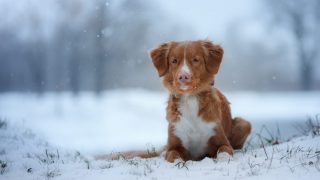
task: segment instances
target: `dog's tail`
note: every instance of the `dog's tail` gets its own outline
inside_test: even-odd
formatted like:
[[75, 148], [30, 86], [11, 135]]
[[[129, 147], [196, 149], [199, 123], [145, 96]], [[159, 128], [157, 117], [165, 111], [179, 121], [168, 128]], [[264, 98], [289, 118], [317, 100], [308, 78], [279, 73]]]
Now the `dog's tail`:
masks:
[[97, 160], [112, 160], [127, 159], [131, 159], [135, 157], [146, 158], [158, 157], [159, 156], [165, 151], [165, 148], [161, 148], [163, 149], [156, 151], [155, 149], [151, 150], [141, 151], [132, 151], [120, 152], [103, 155], [99, 155], [94, 158]]

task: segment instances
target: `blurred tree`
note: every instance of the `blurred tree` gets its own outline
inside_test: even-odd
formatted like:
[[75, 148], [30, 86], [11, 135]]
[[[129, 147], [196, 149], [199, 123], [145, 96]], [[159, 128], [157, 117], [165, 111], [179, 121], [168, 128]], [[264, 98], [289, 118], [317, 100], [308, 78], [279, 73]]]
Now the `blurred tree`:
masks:
[[[156, 4], [143, 0], [124, 0], [120, 1], [112, 0], [95, 0], [91, 1], [83, 0], [48, 0], [44, 1], [38, 0], [20, 1], [18, 9], [16, 3], [12, 3], [11, 0], [3, 0], [8, 2], [8, 7], [0, 6], [0, 11], [4, 18], [0, 22], [0, 62], [0, 91], [32, 91], [36, 92], [53, 91], [71, 91], [76, 94], [80, 91], [94, 91], [98, 94], [105, 89], [136, 87], [149, 87], [159, 86], [158, 79], [147, 55], [147, 51], [156, 44], [162, 41], [175, 38], [190, 28], [184, 28], [177, 22], [169, 21]], [[148, 76], [151, 72], [156, 76]]]
[[312, 88], [315, 63], [319, 55], [320, 39], [320, 0], [307, 0], [309, 1], [301, 0], [266, 0], [267, 3], [274, 14], [274, 22], [278, 25], [285, 27], [292, 35], [295, 41], [296, 45], [296, 50], [298, 59], [300, 63], [301, 86], [303, 90], [309, 90]]
[[94, 80], [95, 78], [94, 85], [94, 90], [96, 94], [100, 94], [106, 87], [105, 88], [106, 70], [106, 58], [105, 53], [106, 55], [106, 49], [105, 45], [107, 37], [106, 38], [103, 34], [103, 30], [108, 26], [109, 19], [106, 19], [110, 16], [108, 15], [107, 14], [107, 10], [106, 1], [104, 0], [97, 0], [99, 1], [95, 1], [97, 7], [95, 12], [93, 14], [93, 23], [92, 25], [94, 37], [93, 36], [94, 41], [95, 57], [95, 61], [94, 65], [95, 73]]
[[30, 30], [34, 33], [30, 38], [28, 42], [28, 45], [25, 45], [26, 51], [26, 61], [29, 63], [27, 64], [31, 74], [33, 86], [38, 93], [41, 94], [45, 91], [46, 81], [45, 83], [46, 75], [46, 63], [47, 63], [45, 47], [46, 49], [46, 43], [44, 39], [40, 36], [41, 32], [42, 23], [41, 18], [39, 12], [33, 10], [33, 6], [28, 6], [28, 8], [26, 14], [28, 16], [29, 26]]
[[[286, 47], [281, 43], [273, 39], [271, 35], [267, 36], [261, 35], [254, 37], [250, 30], [250, 22], [248, 23], [241, 21], [233, 21], [226, 30], [228, 36], [223, 44], [225, 51], [224, 59], [222, 63], [221, 70], [217, 77], [217, 82], [224, 88], [228, 90], [247, 90], [264, 91], [277, 90], [275, 91], [297, 89], [295, 85], [297, 81], [291, 81], [297, 79], [294, 67], [291, 67], [290, 60], [284, 52]], [[283, 71], [285, 67], [286, 71]]]

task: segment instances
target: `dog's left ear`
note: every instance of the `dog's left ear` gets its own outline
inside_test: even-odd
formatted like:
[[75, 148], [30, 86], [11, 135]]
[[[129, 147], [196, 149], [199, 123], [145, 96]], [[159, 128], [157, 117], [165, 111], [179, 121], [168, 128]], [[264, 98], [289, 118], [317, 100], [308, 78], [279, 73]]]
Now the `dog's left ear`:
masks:
[[205, 61], [206, 70], [210, 73], [213, 74], [217, 74], [221, 63], [224, 51], [223, 50], [221, 46], [213, 44], [211, 41], [202, 41], [202, 45], [205, 53], [206, 54]]

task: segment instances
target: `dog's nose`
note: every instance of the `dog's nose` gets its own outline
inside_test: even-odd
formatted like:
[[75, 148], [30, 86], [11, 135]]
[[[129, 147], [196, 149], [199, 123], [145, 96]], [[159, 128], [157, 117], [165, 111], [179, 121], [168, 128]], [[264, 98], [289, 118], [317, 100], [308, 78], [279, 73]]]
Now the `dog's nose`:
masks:
[[187, 73], [183, 72], [181, 73], [180, 73], [178, 77], [179, 77], [179, 82], [184, 84], [190, 80], [190, 75]]

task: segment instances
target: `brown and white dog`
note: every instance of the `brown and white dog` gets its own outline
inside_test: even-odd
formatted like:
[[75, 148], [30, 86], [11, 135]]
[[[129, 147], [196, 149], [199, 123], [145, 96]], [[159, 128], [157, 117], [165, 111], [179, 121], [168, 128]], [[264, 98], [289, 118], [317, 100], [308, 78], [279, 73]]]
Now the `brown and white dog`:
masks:
[[176, 159], [189, 160], [200, 160], [206, 157], [216, 158], [217, 154], [225, 152], [232, 156], [233, 154], [233, 149], [238, 149], [242, 148], [245, 141], [251, 130], [251, 124], [240, 117], [232, 118], [228, 100], [220, 91], [212, 86], [212, 82], [219, 69], [223, 55], [223, 49], [218, 45], [206, 40], [200, 40], [198, 41], [172, 42], [162, 44], [150, 52], [151, 59], [158, 72], [159, 76], [163, 78], [163, 83], [170, 93], [167, 109], [167, 119], [169, 123], [168, 132], [168, 139], [165, 156], [167, 161], [172, 162]]
[[[251, 124], [240, 117], [232, 118], [229, 103], [225, 96], [219, 90], [212, 86], [212, 82], [219, 69], [223, 55], [223, 49], [218, 45], [206, 40], [198, 40], [200, 41], [170, 42], [161, 44], [150, 52], [150, 56], [155, 67], [160, 77], [162, 77], [163, 83], [170, 93], [167, 107], [168, 133], [168, 140], [165, 149], [165, 159], [170, 162], [174, 162], [176, 159], [189, 160], [200, 160], [206, 157], [210, 157], [215, 158], [221, 154], [233, 156], [233, 150], [242, 148], [245, 141], [251, 130]], [[128, 158], [139, 156], [144, 158], [158, 156], [160, 152], [149, 153], [136, 151], [123, 153], [122, 155]]]

